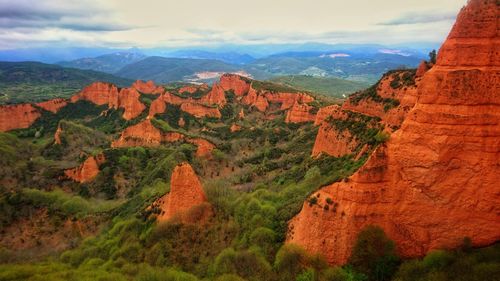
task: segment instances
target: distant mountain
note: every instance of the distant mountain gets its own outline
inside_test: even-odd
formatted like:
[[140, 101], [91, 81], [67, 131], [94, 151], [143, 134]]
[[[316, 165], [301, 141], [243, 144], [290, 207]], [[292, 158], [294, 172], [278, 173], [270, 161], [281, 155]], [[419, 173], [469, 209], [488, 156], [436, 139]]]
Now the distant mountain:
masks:
[[318, 77], [302, 75], [290, 75], [288, 76], [281, 76], [270, 79], [270, 81], [301, 90], [307, 91], [337, 98], [345, 98], [349, 94], [353, 93], [359, 90], [364, 89], [370, 86], [370, 84], [356, 81], [352, 81], [333, 77]]
[[391, 69], [404, 68], [415, 68], [424, 57], [406, 53], [401, 50], [395, 50], [387, 49], [386, 52], [362, 53], [344, 51], [313, 52], [309, 51], [303, 52], [290, 52], [278, 54], [257, 60], [246, 66], [246, 71], [250, 73], [258, 72], [262, 72], [266, 73], [270, 76], [297, 75], [304, 75], [324, 77], [334, 77], [371, 83], [377, 82], [381, 75]]
[[169, 58], [153, 56], [155, 57], [149, 57], [140, 61], [127, 65], [117, 72], [115, 74], [119, 76], [132, 79], [153, 80], [158, 83], [163, 83], [186, 80], [204, 72], [232, 72], [242, 70], [242, 68], [236, 65], [229, 64], [218, 60], [206, 59]]
[[234, 64], [245, 64], [253, 62], [255, 58], [247, 54], [243, 54], [238, 52], [215, 52], [200, 50], [179, 50], [169, 54], [168, 57], [184, 58], [201, 59], [210, 59], [219, 60], [227, 63]]
[[63, 61], [56, 64], [58, 64], [65, 67], [69, 67], [81, 69], [86, 69], [104, 72], [109, 73], [114, 73], [122, 68], [126, 65], [130, 64], [145, 58], [146, 57], [144, 54], [133, 52], [117, 52], [113, 53], [104, 55], [93, 58], [83, 58], [75, 60], [69, 61]]
[[90, 83], [96, 81], [104, 81], [114, 83], [121, 86], [127, 86], [131, 84], [132, 80], [117, 77], [107, 73], [69, 68], [65, 68], [57, 65], [46, 64], [37, 62], [0, 62], [0, 103], [35, 102], [57, 97], [68, 97]]

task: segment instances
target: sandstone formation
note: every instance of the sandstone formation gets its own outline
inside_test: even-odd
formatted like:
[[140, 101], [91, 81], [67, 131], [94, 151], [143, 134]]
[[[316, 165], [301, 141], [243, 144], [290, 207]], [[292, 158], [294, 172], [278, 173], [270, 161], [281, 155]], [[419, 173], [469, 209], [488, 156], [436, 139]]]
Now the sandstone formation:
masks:
[[131, 86], [140, 92], [146, 94], [160, 94], [164, 92], [164, 88], [160, 86], [156, 86], [154, 82], [150, 80], [150, 81], [145, 82], [141, 80], [136, 80]]
[[225, 91], [218, 83], [214, 83], [210, 92], [201, 98], [201, 103], [209, 105], [216, 105], [220, 107], [222, 107], [226, 104]]
[[41, 115], [41, 114], [33, 105], [29, 104], [18, 104], [14, 105], [6, 105], [0, 106], [0, 131], [4, 132], [9, 130], [27, 128], [31, 126]]
[[247, 94], [249, 90], [250, 86], [250, 84], [247, 79], [235, 74], [225, 74], [221, 76], [220, 81], [220, 85], [224, 91], [227, 91], [232, 90], [236, 96], [243, 96]]
[[321, 153], [325, 153], [331, 156], [336, 157], [340, 157], [345, 155], [350, 154], [355, 150], [358, 144], [357, 140], [351, 135], [349, 131], [345, 130], [343, 131], [339, 131], [331, 125], [326, 123], [319, 128], [317, 136], [313, 147], [312, 154], [313, 157], [319, 156]]
[[100, 155], [88, 157], [80, 166], [70, 169], [64, 171], [65, 175], [69, 178], [77, 182], [84, 183], [92, 180], [98, 175], [99, 171], [99, 167], [105, 160], [104, 155], [100, 153]]
[[323, 107], [319, 109], [315, 117], [314, 124], [316, 126], [317, 126], [321, 125], [323, 121], [325, 121], [328, 117], [333, 116], [334, 116], [339, 112], [340, 112], [341, 107], [338, 105], [331, 105], [329, 106]]
[[293, 106], [288, 110], [285, 118], [285, 122], [288, 123], [298, 123], [311, 122], [315, 120], [315, 114], [311, 111], [315, 108], [306, 104], [302, 104], [298, 102], [295, 102]]
[[221, 118], [221, 114], [218, 108], [216, 107], [211, 107], [200, 104], [194, 103], [182, 103], [180, 109], [181, 107], [181, 110], [186, 112], [198, 118], [207, 117]]
[[49, 111], [53, 113], [57, 113], [61, 108], [67, 105], [67, 101], [65, 99], [59, 98], [55, 98], [57, 99], [54, 99], [42, 102], [37, 103], [36, 106], [43, 108], [45, 110]]
[[232, 133], [237, 132], [241, 130], [241, 126], [240, 126], [236, 124], [232, 124], [230, 128], [230, 130]]
[[75, 102], [79, 100], [86, 100], [98, 105], [108, 105], [109, 108], [115, 108], [113, 109], [123, 108], [124, 110], [123, 118], [127, 120], [133, 119], [140, 115], [146, 107], [139, 101], [140, 95], [135, 88], [124, 88], [119, 91], [116, 86], [108, 83], [99, 82], [95, 82], [85, 88], [79, 93], [71, 97], [71, 102]]
[[54, 143], [59, 145], [62, 144], [61, 135], [61, 134], [63, 131], [61, 127], [61, 124], [59, 123], [56, 131], [54, 135]]
[[212, 151], [215, 147], [215, 145], [208, 141], [201, 138], [190, 138], [179, 132], [163, 132], [152, 124], [151, 119], [145, 119], [145, 120], [135, 125], [128, 127], [123, 131], [118, 139], [112, 142], [111, 147], [129, 147], [138, 146], [153, 147], [161, 145], [162, 143], [185, 142], [191, 143], [197, 146], [197, 150], [196, 155], [199, 157], [210, 157]]
[[[458, 247], [465, 237], [470, 237], [474, 246], [484, 246], [500, 240], [500, 139], [500, 27], [500, 7], [495, 0], [471, 0], [461, 12], [448, 38], [440, 50], [437, 62], [423, 77], [418, 86], [418, 100], [398, 130], [393, 134], [387, 144], [379, 147], [373, 152], [364, 166], [346, 181], [326, 186], [313, 195], [318, 199], [316, 204], [305, 203], [300, 213], [290, 221], [287, 243], [299, 244], [310, 252], [322, 253], [331, 264], [342, 264], [347, 261], [358, 233], [367, 225], [380, 225], [396, 243], [399, 254], [405, 257], [421, 256], [433, 249]], [[332, 205], [326, 202], [327, 198], [331, 199]], [[323, 208], [328, 204], [330, 209]]]
[[193, 169], [189, 163], [182, 163], [176, 166], [172, 174], [170, 185], [170, 192], [162, 197], [153, 204], [153, 207], [159, 208], [160, 212], [157, 218], [158, 222], [167, 221], [175, 218], [184, 223], [192, 223], [207, 219], [212, 213], [211, 208], [207, 200], [201, 183]]
[[205, 91], [209, 89], [209, 86], [205, 83], [204, 83], [200, 85], [189, 85], [181, 87], [178, 91], [179, 94], [186, 93], [193, 94], [198, 91]]

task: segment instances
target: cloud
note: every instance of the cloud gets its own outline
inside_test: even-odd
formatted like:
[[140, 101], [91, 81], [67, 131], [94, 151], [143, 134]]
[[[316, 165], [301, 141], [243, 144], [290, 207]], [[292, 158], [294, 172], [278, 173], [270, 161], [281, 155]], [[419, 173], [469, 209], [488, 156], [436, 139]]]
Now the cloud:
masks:
[[432, 23], [444, 21], [453, 21], [456, 16], [456, 12], [436, 12], [430, 11], [428, 12], [412, 13], [408, 13], [400, 17], [384, 22], [378, 23], [378, 25], [398, 25], [419, 24]]
[[8, 0], [0, 0], [0, 29], [27, 29], [25, 28], [36, 29], [57, 28], [78, 31], [91, 31], [95, 32], [104, 31], [120, 31], [132, 29], [133, 27], [113, 21], [112, 11], [99, 7], [98, 3], [91, 0], [73, 1], [48, 0], [44, 1], [16, 0], [16, 2]]

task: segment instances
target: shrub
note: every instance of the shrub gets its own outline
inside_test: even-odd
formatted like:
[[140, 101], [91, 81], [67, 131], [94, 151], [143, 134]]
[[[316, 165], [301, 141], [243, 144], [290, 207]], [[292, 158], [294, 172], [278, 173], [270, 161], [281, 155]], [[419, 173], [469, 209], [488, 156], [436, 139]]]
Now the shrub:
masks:
[[390, 280], [391, 277], [397, 269], [399, 260], [396, 254], [394, 242], [388, 238], [382, 228], [375, 226], [368, 226], [359, 233], [350, 258], [349, 263], [353, 265], [355, 269], [369, 276], [369, 280]]

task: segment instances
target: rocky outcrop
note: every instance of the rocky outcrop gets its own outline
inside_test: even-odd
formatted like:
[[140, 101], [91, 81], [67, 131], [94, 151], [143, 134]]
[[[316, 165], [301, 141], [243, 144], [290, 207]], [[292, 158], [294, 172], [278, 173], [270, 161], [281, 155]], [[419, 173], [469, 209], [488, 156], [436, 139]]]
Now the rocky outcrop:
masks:
[[315, 100], [314, 99], [313, 97], [307, 94], [303, 93], [295, 93], [277, 92], [279, 93], [271, 92], [266, 92], [265, 97], [268, 102], [273, 103], [280, 103], [281, 105], [280, 109], [285, 110], [289, 109], [297, 103], [302, 104], [307, 104]]
[[312, 153], [313, 158], [320, 155], [320, 154], [325, 153], [331, 156], [336, 157], [340, 157], [345, 155], [350, 154], [355, 150], [358, 144], [357, 140], [352, 136], [348, 130], [340, 131], [333, 126], [325, 122], [319, 129], [313, 148]]
[[339, 111], [340, 113], [341, 107], [338, 105], [331, 105], [329, 106], [323, 107], [319, 109], [315, 117], [314, 124], [316, 126], [318, 126], [322, 124], [328, 117], [332, 116], [336, 116]]
[[311, 122], [315, 120], [315, 113], [313, 112], [314, 108], [313, 106], [309, 106], [308, 104], [302, 104], [298, 102], [297, 102], [287, 111], [285, 119], [286, 124], [287, 123], [298, 123]]
[[422, 60], [417, 69], [415, 76], [418, 77], [422, 77], [430, 68], [428, 63], [424, 60]]
[[236, 124], [232, 124], [230, 128], [230, 130], [232, 133], [237, 132], [241, 130], [241, 126], [240, 126]]
[[188, 103], [182, 103], [180, 107], [182, 111], [184, 111], [198, 118], [207, 117], [221, 118], [221, 114], [218, 108], [216, 107], [211, 107], [200, 104], [187, 102]]
[[115, 108], [113, 109], [123, 108], [124, 110], [123, 118], [127, 120], [133, 119], [141, 114], [146, 107], [139, 101], [140, 95], [135, 88], [124, 88], [119, 91], [116, 86], [108, 83], [96, 82], [84, 88], [80, 93], [71, 97], [71, 102], [75, 102], [79, 100], [86, 100], [98, 105], [108, 105], [109, 108]]
[[[433, 249], [458, 247], [465, 237], [470, 237], [474, 246], [484, 246], [500, 240], [500, 172], [500, 95], [500, 55], [498, 51], [500, 39], [499, 21], [500, 7], [495, 0], [471, 0], [460, 13], [452, 31], [440, 51], [437, 62], [423, 77], [418, 87], [418, 100], [414, 108], [409, 112], [400, 129], [393, 134], [387, 144], [379, 147], [372, 153], [365, 165], [346, 181], [324, 187], [316, 193], [317, 204], [305, 203], [300, 213], [290, 221], [287, 242], [298, 244], [309, 251], [323, 254], [330, 263], [341, 264], [347, 261], [358, 233], [367, 225], [379, 225], [396, 244], [399, 254], [405, 257], [421, 256]], [[326, 202], [329, 197], [333, 205]]]
[[208, 218], [212, 215], [211, 207], [207, 199], [200, 181], [198, 177], [189, 163], [182, 163], [176, 166], [172, 174], [170, 185], [170, 192], [162, 197], [153, 204], [153, 207], [159, 209], [159, 215], [156, 217], [159, 222], [172, 220], [176, 220], [185, 223], [194, 223], [206, 220]]
[[221, 76], [220, 81], [220, 86], [224, 91], [228, 91], [232, 90], [236, 96], [243, 96], [247, 94], [249, 90], [250, 86], [250, 82], [247, 79], [235, 74], [225, 74]]
[[197, 146], [196, 156], [199, 157], [206, 157], [210, 158], [212, 152], [215, 147], [215, 145], [208, 141], [204, 139], [200, 138], [187, 138], [186, 141], [193, 144]]
[[209, 88], [209, 86], [205, 83], [204, 83], [200, 85], [188, 85], [181, 87], [178, 91], [179, 94], [186, 93], [193, 94], [198, 91], [206, 92]]
[[137, 80], [132, 84], [132, 88], [134, 88], [138, 91], [145, 94], [161, 94], [164, 92], [164, 88], [160, 86], [156, 86], [154, 82], [150, 80], [146, 82], [145, 82], [141, 80]]
[[240, 119], [244, 119], [245, 115], [243, 108], [242, 108], [238, 114], [238, 118]]
[[37, 103], [36, 106], [43, 108], [45, 110], [49, 111], [53, 113], [57, 113], [60, 109], [67, 105], [67, 101], [66, 100], [61, 98], [56, 98], [58, 99], [54, 99], [42, 102]]
[[29, 104], [19, 104], [15, 105], [6, 105], [0, 106], [0, 131], [4, 132], [9, 130], [27, 128], [31, 126], [41, 115], [41, 114], [33, 105]]
[[214, 83], [209, 93], [205, 95], [201, 98], [201, 103], [209, 105], [216, 105], [220, 107], [223, 107], [227, 102], [225, 96], [225, 91], [218, 83]]
[[129, 127], [128, 127], [123, 131], [118, 139], [112, 142], [111, 146], [116, 148], [119, 147], [132, 147], [136, 146], [153, 147], [161, 145], [162, 143], [185, 142], [191, 143], [197, 146], [196, 156], [201, 157], [210, 157], [212, 151], [215, 147], [215, 145], [208, 141], [201, 138], [190, 138], [179, 132], [163, 132], [152, 124], [151, 119], [147, 119], [137, 124]]
[[83, 183], [93, 180], [97, 176], [99, 172], [99, 167], [105, 160], [104, 154], [98, 154], [100, 155], [88, 157], [80, 166], [70, 169], [64, 171], [64, 174], [69, 178], [76, 182]]
[[54, 135], [54, 143], [60, 145], [62, 144], [61, 135], [63, 131], [61, 125], [62, 124], [58, 124], [57, 130], [56, 131]]

